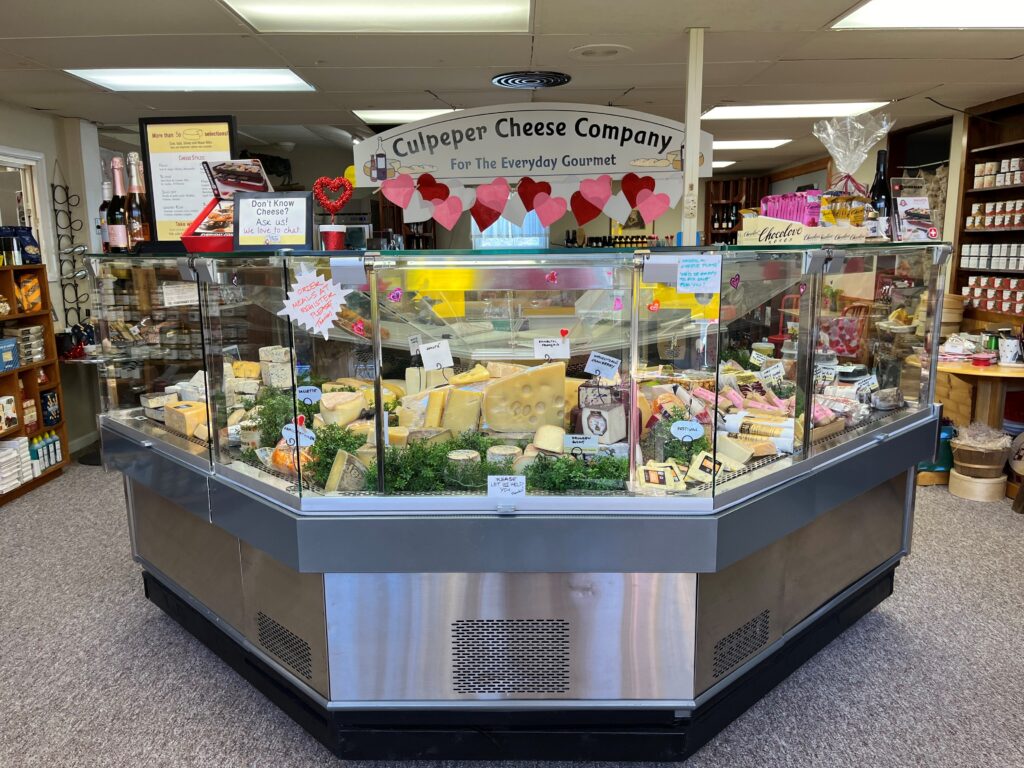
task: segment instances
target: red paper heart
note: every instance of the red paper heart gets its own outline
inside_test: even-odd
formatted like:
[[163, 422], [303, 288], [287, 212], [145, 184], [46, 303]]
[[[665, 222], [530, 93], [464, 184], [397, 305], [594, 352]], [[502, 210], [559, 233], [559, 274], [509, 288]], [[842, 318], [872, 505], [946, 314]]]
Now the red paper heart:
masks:
[[649, 176], [641, 177], [634, 173], [630, 172], [623, 177], [621, 184], [622, 191], [631, 208], [637, 208], [637, 196], [641, 190], [647, 189], [653, 192], [655, 188], [655, 182], [654, 178]]
[[566, 329], [560, 329], [560, 334], [563, 338], [568, 336], [570, 330]]
[[443, 201], [448, 199], [450, 195], [450, 190], [448, 186], [435, 180], [433, 176], [429, 174], [423, 174], [418, 177], [418, 188], [423, 199], [428, 201], [439, 200]]
[[496, 222], [501, 216], [500, 212], [493, 209], [477, 200], [469, 210], [480, 231], [483, 232]]
[[[314, 182], [313, 193], [319, 205], [333, 217], [349, 202], [353, 193], [353, 185], [349, 180], [343, 177], [320, 177]], [[330, 199], [324, 190], [325, 187], [336, 193], [340, 188], [344, 190], [338, 199]]]
[[517, 193], [522, 201], [525, 209], [528, 211], [534, 210], [534, 200], [537, 195], [543, 193], [550, 195], [552, 191], [551, 185], [547, 182], [537, 182], [528, 177], [524, 177], [518, 182]]
[[579, 192], [574, 192], [570, 199], [570, 206], [578, 225], [583, 226], [597, 217], [602, 211], [590, 202]]

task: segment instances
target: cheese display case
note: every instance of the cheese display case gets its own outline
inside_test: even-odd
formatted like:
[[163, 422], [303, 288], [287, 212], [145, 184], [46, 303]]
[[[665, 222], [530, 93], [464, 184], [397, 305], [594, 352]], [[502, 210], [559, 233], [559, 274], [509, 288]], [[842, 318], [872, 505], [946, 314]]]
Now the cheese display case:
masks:
[[[598, 756], [604, 759], [678, 759], [690, 753], [791, 670], [891, 593], [894, 570], [911, 546], [915, 465], [936, 451], [940, 410], [930, 403], [947, 246], [889, 244], [844, 247], [615, 250], [430, 251], [218, 254], [173, 261], [151, 257], [152, 280], [190, 286], [179, 312], [198, 319], [204, 359], [191, 370], [174, 369], [133, 390], [114, 386], [101, 419], [105, 464], [125, 474], [134, 556], [144, 568], [147, 595], [221, 655], [337, 754], [350, 759], [436, 756], [479, 758]], [[136, 399], [162, 392], [205, 370], [210, 452], [205, 466], [188, 460], [176, 442], [199, 422], [171, 430]], [[96, 277], [125, 292], [123, 258], [95, 257]]]

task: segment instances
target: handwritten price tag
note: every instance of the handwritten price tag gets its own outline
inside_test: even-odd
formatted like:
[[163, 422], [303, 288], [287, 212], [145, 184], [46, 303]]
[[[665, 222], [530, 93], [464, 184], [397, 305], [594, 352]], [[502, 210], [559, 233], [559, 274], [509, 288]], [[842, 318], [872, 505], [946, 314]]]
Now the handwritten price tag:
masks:
[[705, 436], [704, 428], [701, 424], [695, 421], [677, 421], [671, 424], [670, 430], [671, 434], [677, 439], [682, 440], [695, 440]]
[[311, 430], [302, 426], [296, 427], [296, 424], [287, 424], [281, 429], [281, 434], [287, 445], [292, 446], [307, 447], [313, 445], [316, 439], [315, 433]]
[[526, 497], [526, 478], [522, 475], [488, 475], [488, 497], [495, 497], [506, 498], [513, 497]]
[[856, 391], [859, 396], [865, 395], [872, 392], [878, 391], [880, 387], [876, 374], [871, 374], [870, 376], [857, 382], [856, 387]]
[[570, 348], [570, 343], [568, 338], [561, 338], [552, 337], [548, 338], [538, 338], [534, 339], [534, 355], [538, 360], [559, 359], [568, 359], [571, 357]]
[[419, 351], [423, 364], [424, 369], [429, 370], [439, 370], [444, 368], [453, 367], [454, 364], [448, 340], [441, 340], [439, 341], [419, 345]]
[[570, 434], [564, 436], [563, 448], [565, 452], [570, 453], [576, 448], [583, 452], [597, 452], [599, 448], [598, 436]]
[[755, 350], [750, 352], [750, 362], [760, 368], [769, 358], [762, 353]]
[[419, 353], [419, 348], [422, 342], [421, 334], [411, 334], [408, 341], [410, 354], [415, 355]]
[[296, 399], [303, 403], [311, 405], [320, 401], [322, 397], [322, 392], [319, 387], [310, 385], [303, 385], [296, 388]]
[[619, 359], [596, 352], [592, 352], [585, 367], [585, 372], [607, 379], [614, 379], [618, 373], [621, 362]]
[[783, 382], [785, 373], [783, 362], [776, 362], [761, 370], [757, 375], [763, 383], [770, 386], [774, 386]]
[[815, 385], [825, 384], [829, 384], [836, 380], [838, 372], [838, 366], [831, 364], [815, 364], [814, 368], [813, 379]]

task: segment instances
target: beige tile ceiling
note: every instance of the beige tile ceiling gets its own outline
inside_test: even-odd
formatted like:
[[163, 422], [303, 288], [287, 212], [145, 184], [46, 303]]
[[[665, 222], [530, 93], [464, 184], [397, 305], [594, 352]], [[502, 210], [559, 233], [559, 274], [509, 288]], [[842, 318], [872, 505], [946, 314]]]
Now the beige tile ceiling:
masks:
[[[891, 100], [887, 109], [904, 127], [952, 114], [929, 98], [959, 109], [1024, 91], [1024, 33], [1013, 31], [831, 31], [828, 24], [859, 3], [854, 0], [535, 0], [530, 34], [329, 34], [263, 35], [250, 28], [218, 0], [93, 0], [86, 6], [70, 0], [36, 0], [5, 16], [0, 31], [0, 100], [60, 115], [79, 117], [112, 126], [133, 126], [139, 117], [231, 112], [253, 144], [291, 141], [321, 146], [326, 140], [306, 126], [334, 125], [364, 136], [371, 132], [352, 113], [352, 109], [470, 107], [529, 101], [613, 104], [682, 120], [684, 111], [688, 27], [706, 26], [703, 104], [706, 108], [720, 104], [836, 100]], [[61, 72], [62, 68], [129, 67], [289, 66], [318, 89], [313, 93], [110, 93]], [[821, 146], [811, 134], [812, 120], [707, 123], [703, 128], [722, 138], [791, 138], [791, 143], [772, 151], [720, 153], [719, 157], [739, 161], [728, 172], [752, 172], [780, 167], [822, 155]], [[491, 76], [511, 69], [550, 68], [571, 74], [573, 82], [562, 88], [536, 92], [506, 91], [489, 85]], [[632, 49], [611, 60], [575, 59], [571, 49], [593, 43], [612, 43]]]

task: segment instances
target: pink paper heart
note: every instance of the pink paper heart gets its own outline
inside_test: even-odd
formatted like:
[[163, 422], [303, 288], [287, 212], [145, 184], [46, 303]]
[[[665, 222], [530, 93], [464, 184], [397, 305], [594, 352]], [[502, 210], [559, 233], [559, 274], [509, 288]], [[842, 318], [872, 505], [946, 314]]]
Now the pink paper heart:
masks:
[[599, 209], [603, 210], [606, 203], [608, 202], [612, 195], [611, 177], [608, 175], [603, 175], [595, 179], [586, 179], [581, 182], [580, 187], [580, 194], [587, 201]]
[[560, 198], [554, 198], [544, 192], [540, 192], [535, 195], [533, 199], [533, 208], [536, 212], [541, 225], [547, 227], [559, 220], [565, 213], [567, 209], [567, 200]]
[[461, 215], [463, 211], [463, 205], [461, 199], [456, 196], [452, 196], [444, 200], [433, 200], [434, 208], [433, 219], [447, 229], [452, 230]]
[[660, 193], [656, 193], [648, 189], [641, 189], [638, 193], [636, 198], [637, 202], [637, 209], [645, 223], [650, 223], [665, 213], [670, 207], [670, 197], [666, 194]]
[[415, 181], [411, 175], [403, 173], [392, 179], [387, 179], [381, 183], [381, 191], [384, 197], [399, 207], [404, 209], [408, 206], [413, 194], [415, 190]]
[[476, 198], [477, 202], [493, 211], [498, 213], [502, 213], [507, 205], [510, 193], [510, 187], [508, 182], [505, 178], [499, 177], [487, 184], [482, 184], [476, 187]]

